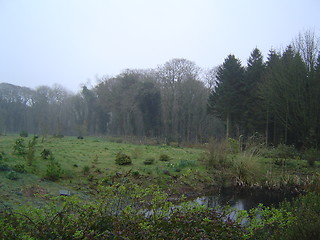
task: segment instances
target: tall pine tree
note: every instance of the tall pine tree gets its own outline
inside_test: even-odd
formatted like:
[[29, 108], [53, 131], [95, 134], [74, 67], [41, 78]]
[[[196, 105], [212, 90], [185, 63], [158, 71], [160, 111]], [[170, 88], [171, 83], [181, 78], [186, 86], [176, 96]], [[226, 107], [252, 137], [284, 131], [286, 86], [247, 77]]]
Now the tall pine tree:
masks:
[[208, 111], [213, 114], [219, 117], [226, 122], [226, 137], [236, 137], [240, 134], [243, 117], [244, 107], [244, 69], [241, 64], [240, 60], [233, 55], [229, 55], [221, 66], [219, 66], [217, 73], [217, 79], [215, 88], [212, 91], [209, 97], [208, 104]]
[[256, 47], [252, 52], [248, 60], [247, 67], [245, 74], [244, 82], [245, 100], [244, 102], [245, 106], [244, 116], [245, 120], [245, 133], [250, 136], [256, 132], [262, 132], [264, 128], [264, 116], [261, 98], [259, 97], [259, 93], [258, 88], [261, 83], [262, 79], [265, 69], [265, 65], [263, 61], [263, 57], [260, 50]]

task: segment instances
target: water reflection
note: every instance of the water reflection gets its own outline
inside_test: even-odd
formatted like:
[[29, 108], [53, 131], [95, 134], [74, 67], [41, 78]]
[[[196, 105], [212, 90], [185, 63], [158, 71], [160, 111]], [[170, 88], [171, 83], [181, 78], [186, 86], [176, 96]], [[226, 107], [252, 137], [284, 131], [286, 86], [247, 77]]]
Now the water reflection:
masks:
[[200, 197], [195, 200], [198, 203], [202, 205], [206, 205], [207, 207], [214, 208], [218, 206], [224, 206], [228, 205], [239, 210], [249, 210], [252, 208], [257, 207], [261, 202], [265, 206], [273, 206], [277, 207], [280, 202], [286, 200], [290, 200], [295, 196], [291, 194], [286, 194], [278, 192], [258, 190], [254, 191], [241, 191], [241, 192], [230, 190], [223, 190], [218, 194], [207, 196]]

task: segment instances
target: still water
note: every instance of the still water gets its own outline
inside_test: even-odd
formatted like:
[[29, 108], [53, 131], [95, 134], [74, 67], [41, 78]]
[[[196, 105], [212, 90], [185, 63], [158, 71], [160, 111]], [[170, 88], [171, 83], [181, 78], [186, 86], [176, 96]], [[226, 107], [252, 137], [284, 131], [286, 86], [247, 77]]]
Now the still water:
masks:
[[199, 197], [194, 201], [202, 205], [205, 205], [211, 208], [214, 208], [220, 206], [224, 206], [228, 205], [239, 210], [249, 210], [256, 207], [261, 203], [265, 206], [271, 206], [278, 207], [279, 203], [285, 200], [291, 201], [295, 195], [291, 194], [285, 194], [280, 192], [270, 191], [257, 190], [253, 191], [236, 191], [229, 189], [227, 190], [223, 190], [219, 193], [207, 196]]

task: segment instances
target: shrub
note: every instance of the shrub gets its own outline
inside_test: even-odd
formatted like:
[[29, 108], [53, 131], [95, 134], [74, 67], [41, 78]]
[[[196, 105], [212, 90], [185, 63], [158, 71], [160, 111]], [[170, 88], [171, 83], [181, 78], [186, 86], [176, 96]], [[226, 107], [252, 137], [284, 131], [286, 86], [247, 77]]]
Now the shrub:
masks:
[[303, 157], [308, 162], [309, 166], [314, 166], [316, 161], [319, 161], [320, 155], [320, 151], [318, 151], [318, 150], [314, 148], [309, 148], [311, 149], [308, 149], [304, 152]]
[[61, 164], [54, 159], [53, 155], [51, 155], [50, 160], [47, 167], [46, 173], [44, 177], [46, 179], [51, 181], [55, 181], [59, 179], [61, 176], [63, 172], [61, 166]]
[[40, 157], [44, 160], [50, 159], [48, 158], [50, 157], [52, 153], [51, 150], [47, 149], [43, 149], [43, 150], [40, 155], [42, 156]]
[[297, 198], [291, 202], [286, 202], [281, 205], [281, 208], [286, 210], [292, 212], [295, 217], [296, 217], [296, 221], [288, 228], [284, 230], [281, 234], [284, 238], [276, 238], [279, 239], [296, 239], [303, 240], [316, 239], [320, 239], [320, 204], [319, 206], [320, 198], [320, 193], [308, 193]]
[[152, 165], [154, 163], [155, 159], [153, 158], [149, 158], [145, 159], [143, 163], [146, 165]]
[[19, 138], [15, 140], [15, 143], [13, 147], [14, 151], [14, 154], [18, 155], [23, 156], [27, 153], [26, 147], [24, 141], [24, 139], [20, 138]]
[[214, 168], [218, 169], [226, 166], [227, 165], [227, 161], [228, 145], [225, 141], [219, 141], [215, 139], [211, 139], [209, 143], [205, 146], [207, 146], [207, 151], [202, 157], [202, 159], [209, 168]]
[[28, 137], [28, 132], [26, 131], [21, 131], [20, 133], [20, 137]]
[[291, 145], [279, 144], [275, 150], [275, 156], [273, 157], [285, 159], [290, 159], [294, 158], [297, 154], [297, 153], [293, 145]]
[[245, 186], [254, 184], [260, 180], [258, 179], [262, 176], [261, 171], [261, 167], [257, 159], [254, 157], [247, 156], [246, 154], [240, 154], [233, 158], [231, 162], [230, 161], [231, 168], [238, 185]]
[[4, 163], [0, 163], [0, 171], [7, 171], [11, 170], [11, 169], [8, 165]]
[[138, 178], [140, 176], [140, 172], [138, 171], [133, 171], [132, 174], [133, 177]]
[[240, 143], [239, 141], [232, 138], [228, 138], [227, 142], [228, 146], [228, 151], [231, 153], [235, 154], [240, 152]]
[[17, 172], [13, 171], [10, 171], [7, 175], [6, 177], [11, 180], [17, 180], [18, 179], [18, 175]]
[[35, 136], [34, 135], [33, 139], [28, 142], [28, 149], [26, 155], [27, 155], [26, 158], [27, 156], [28, 165], [30, 165], [31, 166], [34, 159], [35, 151], [36, 139], [38, 138]]
[[85, 165], [82, 170], [82, 172], [84, 175], [88, 175], [90, 172], [90, 167], [87, 165]]
[[119, 152], [116, 156], [115, 163], [118, 165], [130, 165], [132, 163], [131, 158], [131, 157], [123, 153]]
[[17, 164], [15, 165], [14, 165], [12, 169], [17, 172], [20, 173], [25, 173], [26, 172], [25, 165], [21, 164]]
[[166, 154], [162, 154], [159, 156], [159, 160], [162, 161], [169, 161], [170, 159], [170, 157]]
[[196, 162], [193, 160], [180, 160], [180, 162], [178, 164], [178, 168], [182, 169], [183, 168], [188, 167], [192, 167], [196, 165]]

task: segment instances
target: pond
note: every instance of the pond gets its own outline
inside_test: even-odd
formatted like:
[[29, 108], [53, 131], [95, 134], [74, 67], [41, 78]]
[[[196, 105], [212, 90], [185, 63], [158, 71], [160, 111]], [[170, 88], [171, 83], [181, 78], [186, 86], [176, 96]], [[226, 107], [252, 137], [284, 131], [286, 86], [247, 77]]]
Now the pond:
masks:
[[285, 200], [291, 201], [294, 197], [298, 195], [294, 194], [286, 193], [281, 192], [266, 190], [237, 191], [232, 189], [223, 189], [220, 193], [216, 193], [211, 195], [199, 197], [194, 200], [196, 202], [202, 205], [206, 205], [208, 207], [213, 208], [219, 206], [224, 206], [228, 205], [239, 210], [249, 210], [256, 207], [261, 203], [265, 206], [271, 206], [278, 207], [279, 203]]

